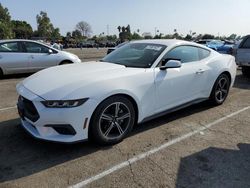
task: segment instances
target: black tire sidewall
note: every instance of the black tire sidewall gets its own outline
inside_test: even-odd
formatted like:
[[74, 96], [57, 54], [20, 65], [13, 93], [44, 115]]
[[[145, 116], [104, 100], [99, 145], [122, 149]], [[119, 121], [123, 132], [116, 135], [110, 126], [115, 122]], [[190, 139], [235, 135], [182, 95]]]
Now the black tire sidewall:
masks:
[[1, 68], [0, 69], [0, 78], [4, 77], [3, 76], [3, 72]]
[[250, 67], [242, 67], [242, 72], [244, 76], [249, 77], [250, 77]]
[[[230, 84], [230, 80], [228, 76], [229, 75], [223, 74], [221, 74], [216, 80], [214, 85], [213, 88], [212, 93], [211, 91], [210, 99], [212, 103], [216, 105], [220, 105], [223, 104], [227, 97], [229, 92], [230, 86], [231, 82]], [[218, 101], [215, 94], [217, 86], [219, 82], [219, 80], [222, 78], [226, 78], [228, 83], [227, 92], [227, 93], [223, 101]]]
[[[95, 142], [101, 145], [111, 145], [119, 142], [123, 140], [128, 134], [132, 129], [135, 122], [135, 112], [134, 107], [131, 101], [125, 97], [121, 96], [114, 96], [108, 98], [99, 104], [94, 113], [91, 119], [90, 126], [89, 132], [90, 131], [89, 137], [90, 135], [90, 140]], [[129, 109], [131, 114], [131, 118], [129, 126], [125, 132], [121, 137], [113, 139], [109, 139], [103, 136], [99, 127], [99, 122], [100, 116], [105, 108], [115, 102], [121, 102], [125, 104]]]

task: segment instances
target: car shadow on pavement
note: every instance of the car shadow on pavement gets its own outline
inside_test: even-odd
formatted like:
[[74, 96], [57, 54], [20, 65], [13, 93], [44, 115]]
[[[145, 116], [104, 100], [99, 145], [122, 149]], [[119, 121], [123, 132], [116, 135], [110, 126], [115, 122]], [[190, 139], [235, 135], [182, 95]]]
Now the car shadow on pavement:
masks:
[[0, 80], [4, 80], [15, 79], [25, 78], [30, 76], [33, 74], [31, 73], [24, 73], [20, 74], [15, 74], [9, 75], [5, 75], [0, 78]]
[[239, 149], [234, 150], [230, 149], [218, 148], [211, 147], [181, 159], [180, 164], [178, 171], [176, 183], [176, 188], [180, 188], [197, 187], [202, 188], [221, 187], [232, 188], [236, 187], [245, 188], [250, 188], [250, 174], [249, 176], [250, 168], [250, 144], [243, 144], [241, 143], [237, 145]]
[[[47, 142], [35, 139], [26, 133], [20, 125], [20, 119], [15, 119], [3, 122], [0, 122], [0, 183], [28, 176], [39, 172], [63, 163], [85, 156], [89, 155], [101, 150], [108, 150], [112, 148], [112, 146], [98, 146], [90, 142], [82, 142], [74, 144], [63, 144]], [[192, 106], [179, 111], [153, 120], [148, 122], [141, 125], [136, 125], [130, 136], [146, 131], [165, 124], [179, 118], [182, 118], [189, 115], [200, 112], [207, 109], [211, 108], [211, 105], [202, 103]]]
[[20, 119], [14, 119], [4, 122], [0, 122], [0, 182], [4, 182], [28, 176], [41, 171], [74, 159], [96, 152], [96, 151], [109, 149], [111, 147], [100, 147], [88, 142], [81, 142], [73, 144], [64, 144], [54, 143], [37, 140], [33, 138], [29, 135], [23, 129], [20, 124]]
[[247, 77], [242, 75], [242, 74], [238, 75], [237, 75], [235, 79], [235, 82], [233, 87], [241, 89], [249, 89], [250, 91], [250, 78]]
[[141, 124], [135, 125], [131, 135], [134, 135], [144, 131], [152, 129], [176, 120], [179, 119], [204, 111], [205, 111], [214, 107], [215, 106], [208, 101], [203, 101], [205, 102], [198, 103], [174, 112], [167, 114], [155, 119], [149, 121]]

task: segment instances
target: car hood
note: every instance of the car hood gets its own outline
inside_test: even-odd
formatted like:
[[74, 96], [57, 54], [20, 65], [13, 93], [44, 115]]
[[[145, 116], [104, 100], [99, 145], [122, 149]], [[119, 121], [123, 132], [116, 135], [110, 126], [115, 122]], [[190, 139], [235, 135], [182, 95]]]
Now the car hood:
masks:
[[[75, 91], [80, 88], [86, 88], [86, 92], [92, 88], [96, 86], [95, 83], [102, 83], [106, 80], [115, 80], [115, 78], [119, 78], [123, 75], [136, 74], [135, 68], [126, 68], [125, 66], [116, 64], [101, 62], [89, 62], [87, 63], [75, 64], [58, 66], [46, 69], [39, 72], [25, 79], [22, 83], [25, 88], [29, 90], [33, 93], [41, 97], [46, 100], [54, 100], [73, 99], [71, 93]], [[135, 71], [127, 71], [127, 69], [131, 69]], [[80, 96], [84, 96], [83, 92]]]
[[59, 51], [57, 52], [66, 57], [69, 57], [74, 59], [78, 59], [80, 58], [76, 55], [72, 53], [64, 51]]

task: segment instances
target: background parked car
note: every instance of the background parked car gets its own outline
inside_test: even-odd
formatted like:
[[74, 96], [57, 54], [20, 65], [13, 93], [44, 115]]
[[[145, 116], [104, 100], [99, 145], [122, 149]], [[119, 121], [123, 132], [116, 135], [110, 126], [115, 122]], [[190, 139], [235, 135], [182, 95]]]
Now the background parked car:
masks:
[[223, 54], [232, 54], [233, 50], [234, 42], [226, 41], [217, 40], [213, 40], [207, 43], [207, 47], [208, 47], [215, 50], [216, 51]]
[[201, 40], [195, 42], [197, 43], [205, 46], [207, 46], [208, 43], [212, 41], [212, 39], [205, 39]]
[[231, 55], [233, 54], [233, 50], [234, 42], [226, 41], [217, 40], [209, 39], [203, 39], [205, 40], [200, 40], [196, 42], [200, 44], [201, 44], [214, 50], [220, 53], [225, 54], [231, 54]]
[[75, 63], [79, 63], [82, 61], [76, 55], [66, 52], [58, 50], [46, 45], [39, 42], [28, 40], [21, 40], [0, 40], [0, 76], [8, 74], [25, 73], [35, 72], [48, 67], [65, 64]]
[[248, 35], [243, 38], [243, 39], [236, 50], [236, 61], [239, 66], [243, 68], [242, 69], [243, 74], [249, 77], [250, 77], [250, 35]]
[[231, 55], [236, 56], [237, 50], [238, 49], [240, 44], [242, 41], [242, 39], [241, 39], [237, 41], [236, 41], [233, 47], [233, 54]]
[[121, 43], [114, 47], [110, 48], [108, 48], [107, 53], [108, 54], [115, 50], [116, 49], [128, 43], [128, 41]]

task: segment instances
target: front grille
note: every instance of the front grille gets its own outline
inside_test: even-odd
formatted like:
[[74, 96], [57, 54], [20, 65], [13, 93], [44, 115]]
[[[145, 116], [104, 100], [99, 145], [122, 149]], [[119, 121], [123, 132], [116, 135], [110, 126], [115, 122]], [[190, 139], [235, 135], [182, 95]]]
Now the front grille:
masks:
[[33, 103], [29, 100], [21, 96], [20, 97], [19, 95], [18, 104], [23, 111], [23, 115], [33, 122], [37, 121], [40, 117], [37, 110], [36, 109]]

